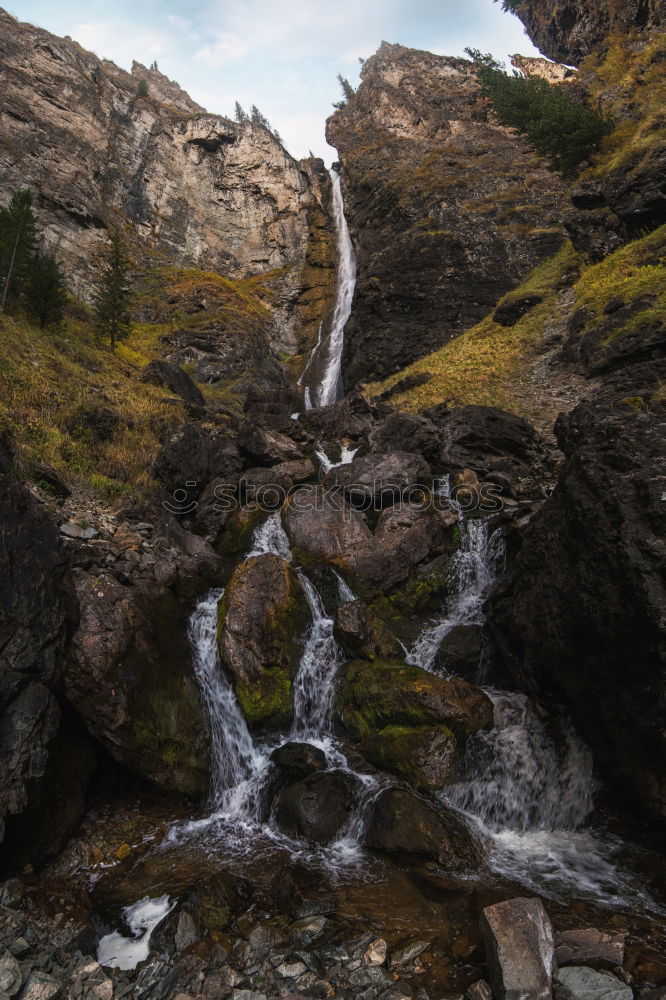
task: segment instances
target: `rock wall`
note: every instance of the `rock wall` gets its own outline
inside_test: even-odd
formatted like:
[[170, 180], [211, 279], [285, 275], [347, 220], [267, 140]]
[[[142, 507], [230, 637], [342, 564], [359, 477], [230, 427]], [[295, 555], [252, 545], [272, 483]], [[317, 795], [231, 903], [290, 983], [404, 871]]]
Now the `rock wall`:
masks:
[[[48, 243], [61, 261], [73, 290], [84, 298], [90, 297], [96, 259], [109, 223], [131, 223], [142, 243], [142, 258], [200, 268], [234, 278], [275, 270], [282, 272], [275, 306], [279, 317], [278, 350], [296, 350], [301, 275], [307, 263], [314, 209], [326, 213], [327, 174], [298, 164], [268, 129], [207, 113], [162, 74], [134, 63], [132, 75], [82, 49], [78, 44], [16, 20], [3, 10], [0, 14], [0, 87], [4, 95], [0, 121], [0, 200], [7, 202], [15, 189], [27, 185], [36, 192], [36, 209]], [[138, 82], [147, 80], [148, 97], [138, 95]]]
[[615, 30], [623, 33], [634, 30], [645, 32], [663, 26], [664, 8], [660, 0], [567, 0], [523, 0], [515, 5], [515, 12], [525, 26], [527, 33], [535, 45], [549, 58], [574, 65], [593, 51], [603, 46], [609, 34]]
[[566, 187], [520, 139], [492, 121], [471, 62], [385, 44], [363, 66], [361, 86], [346, 106], [327, 121], [327, 140], [337, 148], [342, 162], [347, 214], [358, 255], [358, 283], [352, 316], [346, 330], [344, 373], [347, 388], [362, 380], [387, 376], [438, 347], [488, 314], [503, 294], [515, 286], [543, 258], [552, 254], [562, 242], [561, 213]]

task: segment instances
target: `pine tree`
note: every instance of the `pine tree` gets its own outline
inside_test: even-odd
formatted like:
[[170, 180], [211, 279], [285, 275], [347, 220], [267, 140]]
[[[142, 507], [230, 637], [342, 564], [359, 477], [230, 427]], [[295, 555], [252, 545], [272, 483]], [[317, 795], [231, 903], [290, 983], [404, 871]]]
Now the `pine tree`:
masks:
[[343, 109], [347, 104], [350, 99], [354, 96], [355, 90], [348, 80], [339, 73], [337, 78], [343, 93], [343, 98], [339, 101], [333, 103], [333, 107], [339, 110]]
[[517, 73], [510, 75], [495, 65], [491, 57], [477, 58], [478, 76], [484, 92], [491, 100], [495, 114], [501, 123], [516, 129], [536, 151], [548, 159], [550, 168], [570, 177], [575, 175], [580, 166], [599, 146], [611, 127], [611, 121], [597, 114], [574, 97], [563, 84], [551, 84], [543, 78], [534, 76], [524, 77]]
[[41, 328], [58, 325], [63, 321], [66, 302], [66, 291], [64, 277], [58, 264], [53, 256], [38, 250], [31, 260], [26, 291], [26, 306], [28, 317], [39, 324]]
[[235, 110], [234, 114], [236, 123], [242, 123], [248, 120], [248, 116], [238, 101], [235, 101]]
[[261, 126], [270, 130], [270, 125], [267, 118], [261, 113], [255, 104], [253, 104], [250, 111], [250, 118], [253, 125]]
[[22, 300], [28, 280], [31, 261], [35, 253], [37, 241], [36, 220], [32, 209], [33, 195], [29, 189], [21, 189], [14, 194], [8, 207], [0, 210], [0, 312], [8, 308], [15, 308]]
[[137, 88], [137, 92], [140, 97], [148, 97], [148, 84], [145, 79], [141, 79], [138, 83]]
[[131, 331], [131, 312], [132, 294], [129, 278], [130, 265], [125, 255], [122, 239], [118, 231], [113, 231], [111, 235], [104, 257], [99, 287], [94, 298], [94, 320], [95, 328], [99, 336], [109, 338], [112, 350], [115, 350], [117, 341], [125, 339]]

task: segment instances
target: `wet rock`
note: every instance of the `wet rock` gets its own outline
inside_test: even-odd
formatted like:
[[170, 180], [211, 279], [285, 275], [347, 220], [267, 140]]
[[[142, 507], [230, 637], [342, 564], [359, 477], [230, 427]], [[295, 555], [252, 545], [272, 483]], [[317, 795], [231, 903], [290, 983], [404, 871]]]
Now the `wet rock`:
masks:
[[556, 491], [519, 534], [519, 549], [506, 579], [488, 603], [488, 624], [506, 671], [520, 690], [566, 703], [579, 732], [614, 785], [642, 809], [656, 815], [666, 815], [666, 779], [660, 674], [666, 664], [663, 639], [663, 609], [666, 604], [666, 589], [663, 577], [663, 483], [666, 472], [666, 415], [584, 402], [557, 423], [558, 440], [567, 458]]
[[289, 723], [292, 711], [291, 686], [301, 655], [300, 637], [307, 618], [306, 607], [300, 583], [290, 564], [276, 555], [269, 553], [252, 558], [239, 565], [232, 576], [219, 607], [218, 640], [222, 662], [234, 677], [237, 696], [250, 725], [277, 728]]
[[399, 788], [389, 788], [381, 793], [374, 807], [364, 842], [368, 847], [385, 852], [425, 857], [436, 861], [448, 870], [454, 872], [478, 870], [482, 863], [481, 854], [468, 828], [456, 814], [435, 808], [426, 801], [408, 790]]
[[392, 635], [384, 622], [360, 601], [354, 600], [340, 605], [336, 608], [334, 630], [335, 638], [349, 657], [353, 658], [378, 659], [389, 659], [401, 656], [402, 647]]
[[362, 739], [391, 725], [422, 726], [434, 723], [445, 725], [461, 737], [492, 725], [493, 716], [492, 703], [482, 691], [466, 682], [455, 678], [443, 679], [420, 668], [396, 662], [378, 660], [370, 664], [364, 661], [353, 661], [345, 669], [341, 677], [336, 697], [336, 710], [341, 722], [356, 739]]
[[180, 953], [200, 939], [195, 921], [189, 913], [184, 911], [179, 914], [178, 923], [174, 938], [176, 951]]
[[106, 572], [93, 577], [83, 572], [75, 578], [82, 618], [74, 639], [65, 674], [66, 695], [84, 721], [89, 732], [118, 761], [159, 786], [194, 796], [205, 794], [208, 787], [209, 724], [194, 674], [187, 630], [189, 607], [172, 593], [149, 579], [133, 586], [124, 585]]
[[363, 741], [361, 748], [365, 758], [381, 769], [398, 775], [406, 780], [416, 789], [423, 792], [436, 792], [455, 779], [455, 766], [458, 756], [458, 745], [452, 732], [444, 726], [396, 726], [386, 727]]
[[392, 969], [406, 964], [412, 961], [432, 946], [432, 941], [421, 939], [415, 939], [392, 953], [390, 964]]
[[436, 656], [435, 665], [437, 671], [443, 671], [472, 681], [476, 679], [481, 658], [483, 642], [483, 627], [474, 623], [469, 625], [456, 625], [443, 639]]
[[379, 938], [371, 942], [363, 955], [363, 963], [367, 966], [378, 966], [382, 965], [386, 962], [388, 950], [387, 942], [383, 939]]
[[631, 988], [608, 972], [599, 971], [586, 967], [569, 966], [556, 971], [553, 980], [553, 992], [555, 1000], [632, 1000], [633, 992]]
[[596, 965], [597, 964], [620, 968], [624, 963], [624, 951], [625, 937], [623, 933], [612, 934], [592, 928], [558, 932], [555, 936], [555, 958], [558, 966], [586, 964]]
[[283, 745], [271, 753], [271, 760], [282, 772], [289, 781], [299, 781], [314, 773], [327, 769], [326, 755], [321, 749], [305, 743], [298, 743], [290, 742]]
[[146, 367], [141, 376], [141, 381], [152, 385], [165, 386], [192, 406], [203, 407], [205, 403], [205, 398], [188, 374], [179, 366], [160, 359], [154, 359]]
[[324, 485], [327, 489], [342, 488], [345, 496], [354, 506], [364, 509], [379, 510], [397, 503], [412, 490], [416, 491], [418, 487], [428, 491], [431, 481], [430, 467], [420, 454], [394, 451], [386, 454], [372, 453], [355, 459], [350, 463], [332, 469], [324, 479]]
[[329, 843], [337, 838], [344, 828], [354, 803], [358, 783], [351, 774], [338, 771], [325, 771], [311, 776], [283, 790], [277, 803], [276, 818], [281, 829], [291, 837], [313, 843]]
[[490, 985], [483, 980], [479, 980], [468, 987], [463, 1000], [493, 1000], [493, 995]]
[[494, 993], [502, 1000], [519, 1000], [526, 996], [539, 1000], [550, 1000], [554, 958], [553, 932], [550, 921], [541, 901], [535, 898], [516, 898], [484, 908], [481, 919], [481, 927], [486, 947], [487, 962]]

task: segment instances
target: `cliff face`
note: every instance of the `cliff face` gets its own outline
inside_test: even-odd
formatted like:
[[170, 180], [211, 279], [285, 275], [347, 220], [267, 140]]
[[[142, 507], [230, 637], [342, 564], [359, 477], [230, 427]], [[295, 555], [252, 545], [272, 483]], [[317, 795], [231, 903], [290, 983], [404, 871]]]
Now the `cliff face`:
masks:
[[566, 188], [519, 139], [490, 119], [472, 63], [383, 43], [377, 54], [364, 64], [361, 87], [348, 104], [328, 121], [327, 138], [338, 150], [343, 164], [347, 214], [358, 251], [358, 281], [353, 313], [346, 331], [344, 369], [346, 385], [388, 375], [438, 347], [479, 320], [545, 256], [552, 254], [563, 240], [560, 216]]
[[[268, 130], [207, 113], [159, 72], [134, 63], [132, 75], [86, 51], [76, 43], [15, 20], [4, 11], [0, 13], [0, 86], [4, 95], [0, 123], [0, 192], [4, 202], [21, 185], [36, 191], [36, 208], [48, 242], [62, 262], [72, 289], [86, 299], [90, 294], [96, 254], [108, 223], [131, 221], [150, 259], [217, 272], [236, 278], [282, 269], [277, 296], [279, 349], [297, 350], [298, 306], [314, 215], [327, 214], [327, 176], [317, 169], [304, 169]], [[148, 97], [138, 96], [138, 81], [147, 81]], [[305, 285], [321, 285], [310, 276]]]
[[604, 45], [610, 33], [616, 31], [623, 33], [637, 29], [642, 32], [660, 28], [664, 21], [664, 8], [661, 0], [619, 0], [615, 2], [601, 3], [596, 0], [524, 0], [516, 5], [515, 12], [524, 24], [527, 32], [535, 45], [549, 58], [570, 64], [577, 65], [583, 58]]

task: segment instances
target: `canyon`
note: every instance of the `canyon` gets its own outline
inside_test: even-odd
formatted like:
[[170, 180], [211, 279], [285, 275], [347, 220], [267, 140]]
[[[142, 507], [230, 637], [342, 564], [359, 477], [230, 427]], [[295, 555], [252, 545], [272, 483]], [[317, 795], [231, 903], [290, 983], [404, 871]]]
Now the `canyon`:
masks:
[[[0, 201], [29, 186], [44, 243], [63, 267], [71, 295], [63, 329], [39, 331], [18, 315], [0, 315], [0, 653], [0, 995], [36, 998], [332, 997], [341, 1000], [660, 997], [666, 984], [664, 905], [659, 884], [664, 813], [665, 315], [664, 55], [660, 4], [512, 3], [543, 55], [580, 66], [575, 71], [515, 55], [513, 64], [606, 109], [615, 126], [576, 177], [563, 177], [493, 112], [473, 62], [385, 43], [363, 65], [360, 86], [327, 121], [327, 136], [340, 158], [330, 171], [317, 158], [295, 161], [268, 127], [209, 114], [155, 68], [124, 69], [1, 11]], [[134, 287], [134, 331], [113, 353], [95, 339], [89, 312], [110, 230], [123, 233]]]

